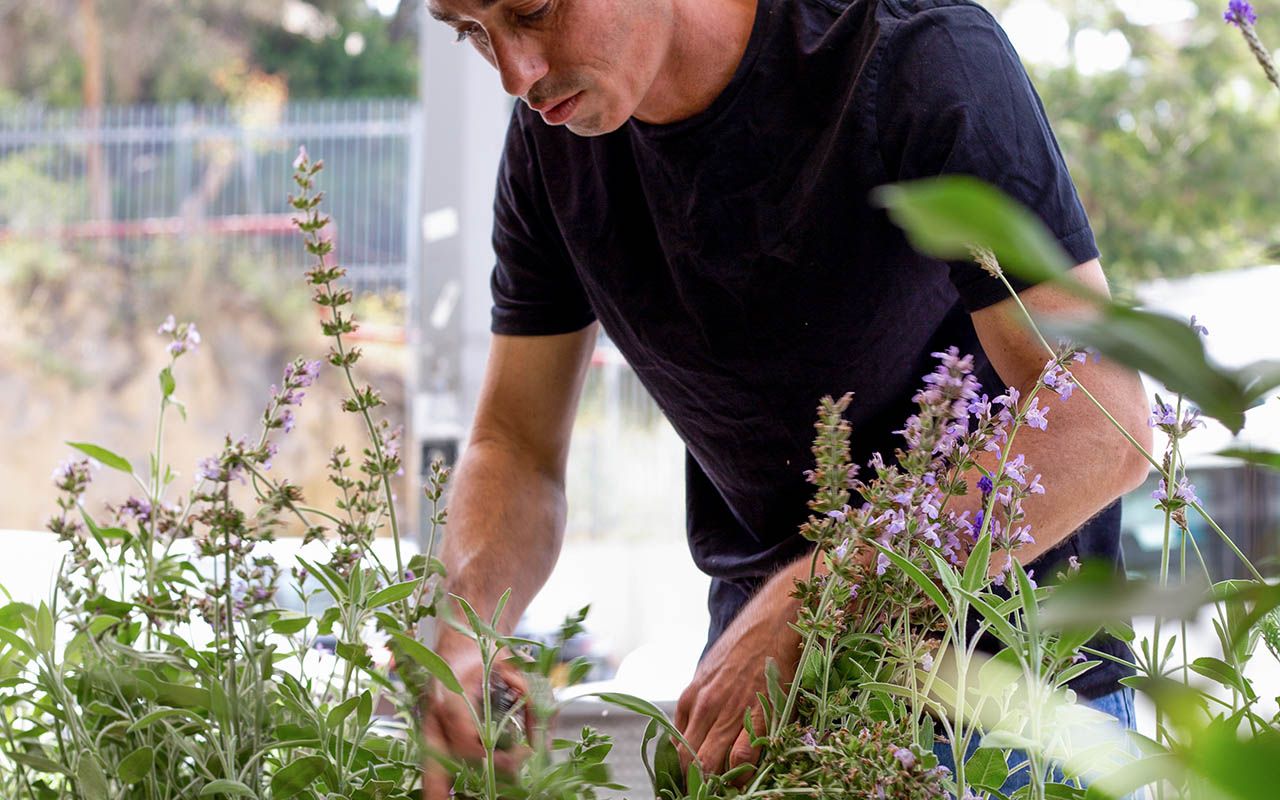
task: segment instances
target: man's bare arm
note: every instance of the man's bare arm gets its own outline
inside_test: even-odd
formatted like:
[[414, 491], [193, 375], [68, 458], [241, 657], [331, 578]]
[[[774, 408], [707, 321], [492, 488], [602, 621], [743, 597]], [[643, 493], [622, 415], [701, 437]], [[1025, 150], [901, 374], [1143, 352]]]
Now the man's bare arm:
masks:
[[[494, 336], [470, 440], [453, 478], [449, 505], [449, 522], [441, 557], [448, 571], [447, 590], [468, 600], [483, 617], [489, 618], [503, 592], [513, 590], [500, 625], [508, 633], [552, 571], [559, 554], [565, 522], [565, 473], [571, 430], [588, 364], [596, 339], [597, 326], [593, 324], [580, 331], [556, 336]], [[446, 655], [475, 645], [442, 625], [437, 647]], [[450, 611], [463, 618], [451, 602]]]

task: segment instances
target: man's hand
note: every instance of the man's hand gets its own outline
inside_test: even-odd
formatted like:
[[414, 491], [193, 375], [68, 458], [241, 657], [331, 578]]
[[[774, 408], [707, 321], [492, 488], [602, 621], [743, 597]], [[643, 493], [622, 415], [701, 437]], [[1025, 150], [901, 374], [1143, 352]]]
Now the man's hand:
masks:
[[[423, 780], [424, 800], [447, 800], [451, 795], [453, 779], [440, 761], [441, 757], [479, 762], [484, 758], [484, 751], [474, 721], [462, 697], [433, 681], [423, 723], [428, 756]], [[483, 666], [478, 651], [447, 659], [477, 712], [482, 708]], [[499, 772], [514, 775], [531, 751], [522, 743], [512, 748], [495, 752], [494, 763]], [[494, 663], [493, 676], [499, 676], [521, 697], [527, 696], [527, 684], [520, 670], [500, 658]], [[523, 708], [525, 731], [534, 732], [532, 709], [526, 704]]]
[[[756, 763], [760, 749], [750, 747], [751, 734], [743, 728], [744, 713], [750, 707], [756, 735], [764, 731], [764, 716], [757, 695], [766, 691], [765, 666], [770, 657], [777, 662], [783, 687], [787, 686], [794, 675], [799, 657], [800, 636], [789, 625], [795, 621], [799, 603], [790, 596], [797, 568], [803, 568], [806, 576], [810, 560], [808, 555], [772, 578], [744, 608], [703, 659], [692, 682], [678, 701], [675, 723], [694, 749], [702, 769], [712, 773], [721, 773], [736, 766]], [[680, 746], [681, 770], [686, 770], [694, 755]]]

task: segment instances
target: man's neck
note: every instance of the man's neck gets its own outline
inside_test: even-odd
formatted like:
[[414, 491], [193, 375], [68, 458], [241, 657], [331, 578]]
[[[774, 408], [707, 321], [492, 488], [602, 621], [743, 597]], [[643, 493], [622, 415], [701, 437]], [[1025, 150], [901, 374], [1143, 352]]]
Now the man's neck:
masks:
[[670, 42], [667, 54], [655, 80], [633, 116], [640, 121], [653, 124], [668, 124], [689, 118], [710, 106], [729, 84], [746, 50], [754, 25], [758, 0], [674, 0]]

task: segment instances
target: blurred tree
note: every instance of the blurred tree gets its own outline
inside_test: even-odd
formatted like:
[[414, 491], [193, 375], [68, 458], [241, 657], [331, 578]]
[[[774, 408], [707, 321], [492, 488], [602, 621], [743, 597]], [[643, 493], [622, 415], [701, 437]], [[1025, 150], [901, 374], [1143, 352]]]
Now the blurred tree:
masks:
[[[317, 4], [323, 16], [314, 20], [302, 30], [262, 26], [257, 29], [253, 46], [253, 61], [266, 72], [286, 76], [291, 97], [363, 97], [414, 96], [417, 90], [416, 45], [412, 26], [401, 21], [399, 12], [388, 21], [361, 0], [336, 0]], [[413, 18], [414, 3], [400, 2], [400, 9], [409, 8], [408, 17]]]
[[[1280, 184], [1280, 93], [1270, 86], [1236, 30], [1222, 23], [1226, 0], [1163, 0], [1159, 3], [1184, 3], [1189, 19], [1143, 24], [1157, 15], [1152, 0], [1059, 0], [1050, 4], [1067, 20], [1066, 64], [1056, 64], [1039, 53], [1024, 52], [1097, 233], [1105, 265], [1121, 289], [1147, 278], [1247, 266], [1280, 258], [1280, 226], [1274, 209]], [[1114, 31], [1123, 35], [1132, 53], [1118, 69], [1096, 69], [1084, 44]], [[1255, 1], [1260, 16], [1259, 33], [1270, 46], [1280, 46], [1280, 1]], [[989, 0], [986, 4], [1007, 21], [1021, 0]]]
[[[364, 0], [256, 0], [250, 4], [236, 0], [97, 0], [96, 10], [101, 31], [101, 55], [105, 68], [103, 92], [106, 104], [236, 101], [235, 91], [256, 76], [278, 74], [294, 97], [411, 96], [416, 92], [416, 53], [413, 31], [414, 3], [402, 2], [405, 16], [383, 17]], [[84, 99], [86, 22], [79, 0], [0, 0], [0, 77], [0, 102], [19, 98], [60, 106], [80, 106]]]

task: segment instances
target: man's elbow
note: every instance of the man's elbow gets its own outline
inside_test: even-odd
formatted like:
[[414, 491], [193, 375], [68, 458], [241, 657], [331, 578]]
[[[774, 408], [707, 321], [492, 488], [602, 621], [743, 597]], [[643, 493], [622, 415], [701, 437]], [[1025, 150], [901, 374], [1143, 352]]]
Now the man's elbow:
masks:
[[1148, 408], [1145, 392], [1139, 384], [1135, 391], [1128, 393], [1124, 406], [1127, 413], [1116, 417], [1121, 422], [1132, 441], [1116, 432], [1114, 439], [1115, 449], [1113, 460], [1116, 484], [1121, 496], [1139, 488], [1145, 481], [1152, 466], [1145, 453], [1150, 453], [1153, 446], [1152, 430], [1147, 423]]

